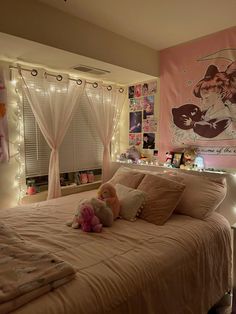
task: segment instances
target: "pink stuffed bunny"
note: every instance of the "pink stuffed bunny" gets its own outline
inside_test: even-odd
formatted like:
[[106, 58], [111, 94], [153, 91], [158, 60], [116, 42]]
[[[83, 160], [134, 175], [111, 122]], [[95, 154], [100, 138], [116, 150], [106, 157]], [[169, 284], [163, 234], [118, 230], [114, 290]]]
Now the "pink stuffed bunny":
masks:
[[96, 232], [98, 233], [102, 231], [102, 225], [100, 222], [99, 218], [96, 216], [95, 216], [93, 208], [90, 204], [88, 204], [84, 203], [86, 204], [81, 204], [80, 210], [80, 214], [78, 218], [77, 219], [79, 225], [81, 225], [82, 230], [85, 232]]

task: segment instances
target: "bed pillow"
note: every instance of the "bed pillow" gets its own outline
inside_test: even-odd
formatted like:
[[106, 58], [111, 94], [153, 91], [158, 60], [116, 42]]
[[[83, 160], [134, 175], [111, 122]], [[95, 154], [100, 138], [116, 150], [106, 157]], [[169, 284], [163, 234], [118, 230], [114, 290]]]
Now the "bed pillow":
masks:
[[143, 191], [147, 194], [147, 198], [144, 206], [141, 213], [140, 218], [141, 218], [157, 225], [163, 225], [169, 218], [179, 202], [183, 192], [185, 188], [185, 185], [176, 181], [168, 179], [162, 176], [146, 174], [137, 189]]
[[226, 195], [227, 189], [226, 182], [225, 178], [221, 178], [211, 179], [208, 177], [196, 175], [187, 174], [183, 173], [178, 173], [175, 177], [183, 179], [186, 186], [183, 196], [176, 208], [175, 213], [188, 215], [192, 217], [200, 219], [204, 219], [208, 217], [221, 203], [224, 199]]
[[146, 193], [140, 190], [133, 189], [120, 184], [116, 184], [115, 186], [118, 198], [120, 202], [121, 207], [120, 208], [120, 216], [125, 219], [131, 221], [135, 221], [138, 214], [140, 213], [141, 209], [145, 202], [146, 197]]
[[139, 184], [143, 178], [145, 174], [139, 172], [128, 168], [122, 167], [120, 167], [109, 181], [109, 183], [113, 184], [114, 186], [118, 183], [134, 189], [136, 189]]

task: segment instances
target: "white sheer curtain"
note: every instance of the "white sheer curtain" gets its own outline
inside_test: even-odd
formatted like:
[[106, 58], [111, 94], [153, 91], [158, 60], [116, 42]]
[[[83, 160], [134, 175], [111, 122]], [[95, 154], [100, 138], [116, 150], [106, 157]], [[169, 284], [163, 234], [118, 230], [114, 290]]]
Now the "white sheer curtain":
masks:
[[81, 96], [84, 88], [84, 84], [82, 81], [78, 81], [80, 85], [75, 81], [69, 80], [65, 74], [60, 82], [61, 76], [56, 77], [45, 75], [45, 71], [40, 70], [36, 76], [32, 76], [30, 72], [19, 70], [22, 84], [22, 88], [31, 106], [33, 113], [42, 133], [51, 149], [48, 177], [48, 199], [55, 198], [61, 196], [59, 163], [59, 148], [62, 142], [71, 121], [76, 105], [78, 105], [80, 96]]
[[124, 102], [126, 98], [126, 92], [124, 89], [120, 89], [115, 86], [105, 86], [94, 84], [86, 83], [85, 89], [89, 102], [91, 117], [94, 121], [98, 133], [103, 144], [104, 149], [103, 154], [102, 177], [102, 181], [105, 182], [109, 179], [110, 166], [110, 146], [112, 137], [115, 131], [119, 121]]

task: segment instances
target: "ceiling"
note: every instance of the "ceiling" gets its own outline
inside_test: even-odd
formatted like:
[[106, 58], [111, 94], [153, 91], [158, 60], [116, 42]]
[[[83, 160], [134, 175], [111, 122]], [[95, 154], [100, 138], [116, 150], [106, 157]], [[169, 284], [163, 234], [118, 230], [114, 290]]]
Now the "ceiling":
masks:
[[[126, 85], [135, 83], [136, 82], [148, 81], [155, 77], [148, 75], [127, 69], [114, 65], [90, 58], [72, 53], [24, 39], [3, 33], [0, 33], [1, 50], [0, 51], [0, 60], [31, 66], [40, 66], [52, 71], [55, 71], [64, 73], [68, 73], [73, 76], [95, 80], [100, 80], [106, 82], [113, 82]], [[98, 68], [110, 71], [110, 72], [103, 75], [96, 75], [88, 74], [72, 69], [76, 66], [81, 65], [88, 65], [92, 67]]]
[[185, 42], [231, 27], [235, 25], [236, 0], [159, 0], [121, 0], [117, 1], [111, 0], [66, 0], [39, 0], [39, 1], [104, 28], [152, 48], [160, 50]]

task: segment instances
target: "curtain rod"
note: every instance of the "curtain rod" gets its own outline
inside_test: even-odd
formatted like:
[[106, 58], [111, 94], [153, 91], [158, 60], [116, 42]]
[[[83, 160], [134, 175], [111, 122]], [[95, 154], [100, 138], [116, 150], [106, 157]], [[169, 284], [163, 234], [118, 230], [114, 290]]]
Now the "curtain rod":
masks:
[[[25, 68], [20, 67], [22, 66], [14, 66], [10, 65], [9, 68], [10, 70], [15, 69], [16, 69], [19, 71], [25, 71], [30, 72], [33, 77], [34, 75], [34, 77], [38, 75], [38, 70], [34, 69], [30, 69], [32, 70]], [[59, 81], [62, 81], [63, 77], [61, 74], [55, 75], [57, 74], [52, 74], [45, 71], [44, 74], [45, 76], [49, 76], [54, 77]], [[74, 81], [79, 85], [81, 85], [83, 82], [84, 81], [80, 79], [76, 79], [68, 77], [68, 80]], [[95, 81], [95, 82], [88, 81], [84, 79], [85, 83], [90, 84], [95, 88], [97, 88], [99, 84]], [[112, 90], [112, 86], [110, 85], [102, 85], [103, 87], [107, 87], [108, 91], [110, 91]], [[120, 87], [119, 88], [119, 92], [122, 93], [124, 92], [124, 88]]]

